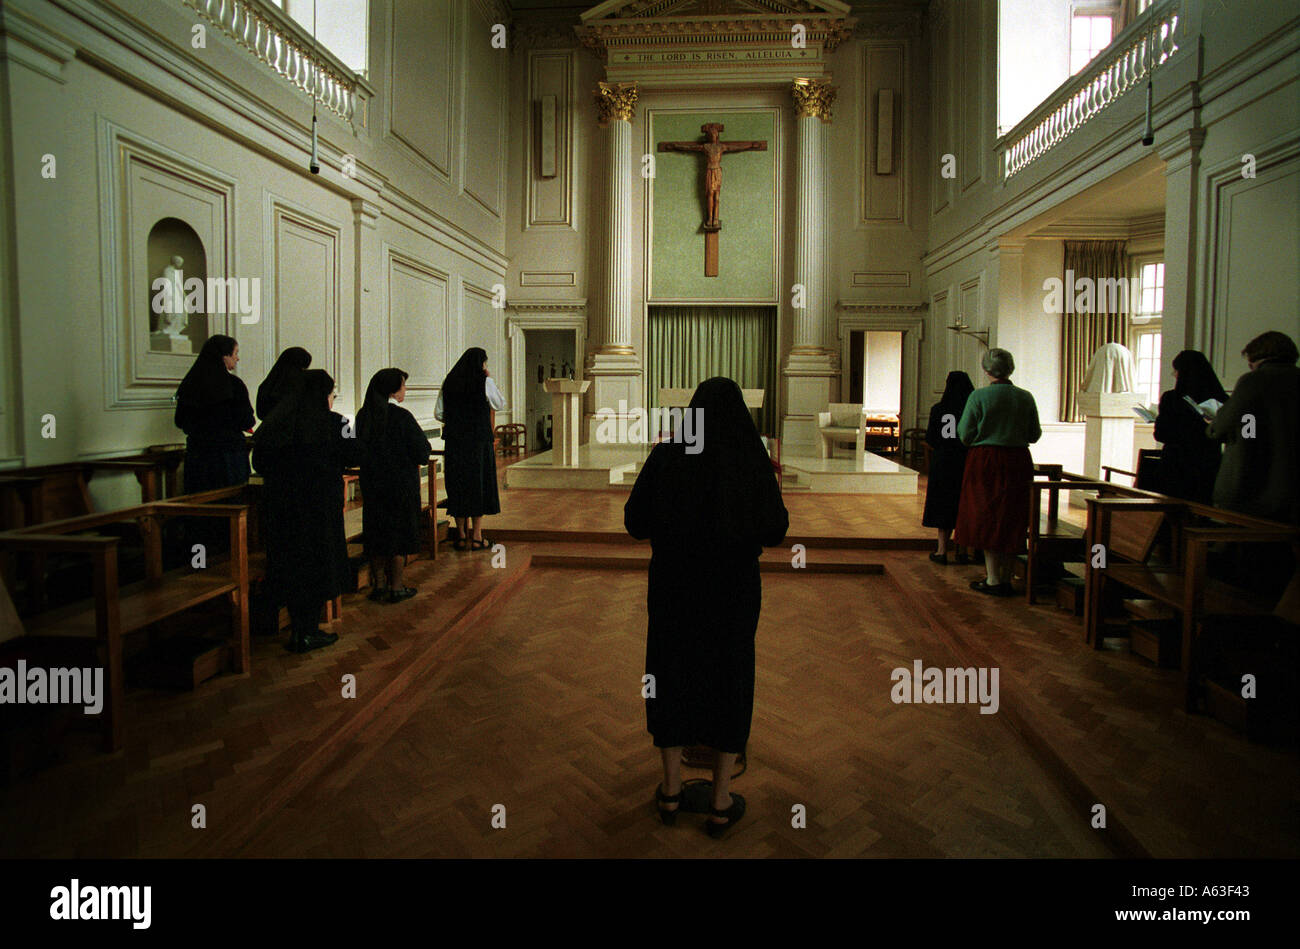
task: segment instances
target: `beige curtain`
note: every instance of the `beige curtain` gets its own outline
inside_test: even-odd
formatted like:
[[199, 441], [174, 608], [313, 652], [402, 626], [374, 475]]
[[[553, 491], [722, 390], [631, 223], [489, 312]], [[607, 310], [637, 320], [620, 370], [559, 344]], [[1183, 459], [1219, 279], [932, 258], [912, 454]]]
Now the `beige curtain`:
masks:
[[[1060, 421], [1075, 422], [1084, 420], [1078, 406], [1078, 394], [1083, 385], [1089, 360], [1103, 344], [1113, 342], [1129, 347], [1131, 309], [1138, 302], [1130, 299], [1130, 277], [1125, 241], [1065, 241], [1064, 248], [1063, 302], [1060, 389]], [[1077, 303], [1087, 312], [1073, 312]]]
[[694, 388], [705, 379], [719, 375], [731, 378], [743, 388], [761, 388], [766, 390], [764, 407], [755, 414], [760, 433], [772, 434], [776, 427], [777, 342], [776, 337], [777, 312], [776, 307], [680, 305], [649, 307], [646, 377], [648, 404], [657, 405], [660, 388]]

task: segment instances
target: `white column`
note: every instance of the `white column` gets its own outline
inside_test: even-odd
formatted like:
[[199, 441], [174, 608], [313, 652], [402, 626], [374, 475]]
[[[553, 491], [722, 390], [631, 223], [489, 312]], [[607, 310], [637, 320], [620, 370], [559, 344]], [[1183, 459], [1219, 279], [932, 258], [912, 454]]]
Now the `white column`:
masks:
[[589, 440], [597, 425], [595, 413], [605, 408], [617, 415], [626, 414], [641, 404], [641, 363], [632, 342], [632, 278], [633, 256], [632, 211], [632, 177], [639, 167], [633, 164], [631, 127], [638, 91], [635, 83], [602, 83], [597, 84], [596, 99], [601, 126], [608, 130], [608, 151], [609, 157], [607, 282], [604, 296], [603, 343], [588, 356], [585, 373], [593, 382], [591, 411], [588, 415]]
[[1197, 318], [1198, 304], [1195, 294], [1195, 282], [1197, 278], [1197, 246], [1201, 236], [1198, 230], [1198, 191], [1200, 187], [1200, 149], [1205, 137], [1204, 129], [1191, 128], [1157, 147], [1160, 157], [1166, 164], [1165, 238], [1164, 259], [1165, 267], [1162, 326], [1161, 392], [1174, 386], [1170, 362], [1173, 355], [1185, 348], [1198, 349], [1205, 353], [1222, 375], [1226, 365], [1236, 368], [1232, 354], [1213, 352], [1213, 339], [1203, 337], [1203, 325]]
[[830, 402], [839, 399], [839, 362], [837, 352], [827, 344], [828, 328], [825, 269], [824, 173], [822, 123], [829, 123], [836, 90], [825, 80], [799, 79], [793, 83], [797, 138], [794, 266], [789, 294], [793, 320], [793, 345], [783, 370], [786, 392], [782, 437], [787, 450], [800, 454], [814, 453], [818, 444], [817, 415]]

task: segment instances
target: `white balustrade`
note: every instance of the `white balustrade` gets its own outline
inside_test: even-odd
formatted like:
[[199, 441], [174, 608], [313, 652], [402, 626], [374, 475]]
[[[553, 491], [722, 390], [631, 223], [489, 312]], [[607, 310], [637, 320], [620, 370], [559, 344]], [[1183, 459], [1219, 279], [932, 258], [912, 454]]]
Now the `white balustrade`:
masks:
[[1181, 0], [1164, 0], [1150, 7], [1103, 52], [1082, 71], [1068, 81], [1003, 138], [1003, 176], [1006, 181], [1023, 170], [1134, 87], [1145, 81], [1154, 67], [1163, 63], [1179, 49]]

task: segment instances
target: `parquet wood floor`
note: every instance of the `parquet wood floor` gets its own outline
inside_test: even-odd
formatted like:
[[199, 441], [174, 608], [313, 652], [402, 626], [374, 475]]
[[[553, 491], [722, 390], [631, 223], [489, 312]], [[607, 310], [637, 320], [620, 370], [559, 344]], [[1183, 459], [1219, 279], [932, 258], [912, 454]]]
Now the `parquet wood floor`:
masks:
[[[644, 571], [526, 568], [530, 554], [644, 558], [645, 549], [590, 543], [525, 543], [506, 537], [506, 569], [493, 569], [491, 555], [456, 553], [414, 564], [407, 574], [422, 594], [402, 605], [382, 606], [349, 596], [335, 647], [301, 657], [284, 653], [281, 639], [255, 641], [252, 674], [213, 680], [192, 694], [131, 691], [127, 704], [127, 749], [113, 756], [98, 755], [92, 738], [72, 743], [63, 763], [0, 790], [0, 856], [356, 855], [1082, 855], [1148, 853], [1155, 856], [1300, 855], [1297, 756], [1253, 743], [1213, 719], [1181, 713], [1176, 672], [1155, 668], [1126, 653], [1095, 652], [1085, 645], [1077, 619], [1052, 607], [979, 597], [965, 587], [979, 568], [935, 567], [920, 550], [809, 548], [809, 562], [884, 565], [885, 575], [766, 572], [751, 769], [737, 784], [752, 810], [730, 841], [712, 842], [693, 825], [663, 828], [650, 810], [656, 770], [638, 690], [644, 644]], [[920, 658], [928, 665], [996, 665], [1000, 668], [1001, 711], [982, 717], [974, 706], [895, 706], [889, 699], [889, 670]], [[510, 518], [538, 531], [553, 517], [577, 532], [621, 530], [621, 493], [503, 491], [504, 515], [487, 520], [487, 534]], [[838, 498], [845, 511], [819, 507], [823, 496], [790, 496], [793, 528], [850, 543], [881, 522], [904, 533], [910, 508], [919, 524], [920, 498]], [[1104, 802], [1112, 819], [1106, 833], [1088, 827], [1089, 807]], [[507, 830], [491, 830], [489, 807], [507, 806]], [[790, 806], [807, 805], [808, 828], [790, 828]], [[191, 806], [207, 806], [207, 830], [191, 829]], [[339, 694], [345, 673], [357, 677], [356, 699]], [[788, 549], [764, 555], [776, 569]]]
[[[749, 770], [735, 785], [750, 800], [750, 812], [728, 841], [719, 844], [701, 833], [700, 817], [684, 817], [675, 829], [661, 826], [650, 805], [659, 762], [646, 731], [640, 694], [645, 624], [645, 573], [535, 569], [454, 663], [431, 674], [403, 697], [402, 722], [381, 742], [357, 742], [331, 765], [332, 778], [307, 788], [240, 854], [251, 856], [748, 856], [1102, 856], [1109, 852], [1004, 727], [972, 706], [896, 705], [890, 700], [890, 670], [920, 657], [929, 665], [951, 666], [954, 656], [929, 629], [912, 624], [905, 598], [882, 577], [765, 576], [765, 606], [758, 636], [756, 705]], [[791, 827], [791, 807], [807, 808], [807, 828]], [[506, 806], [506, 829], [491, 828], [492, 807]]]

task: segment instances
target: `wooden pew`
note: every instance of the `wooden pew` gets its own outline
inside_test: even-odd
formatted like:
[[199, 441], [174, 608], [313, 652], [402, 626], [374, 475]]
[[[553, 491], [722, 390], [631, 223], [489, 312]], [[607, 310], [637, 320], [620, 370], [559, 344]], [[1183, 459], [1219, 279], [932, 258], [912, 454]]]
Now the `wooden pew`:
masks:
[[[1062, 559], [1075, 555], [1082, 559], [1086, 529], [1059, 519], [1059, 496], [1062, 491], [1096, 491], [1099, 497], [1130, 497], [1158, 499], [1162, 496], [1116, 484], [1066, 472], [1059, 466], [1052, 466], [1056, 471], [1047, 471], [1048, 481], [1034, 481], [1031, 485], [1029, 528], [1025, 575], [1025, 591], [1027, 602], [1035, 603], [1037, 599], [1035, 590], [1044, 560], [1049, 557]], [[1047, 512], [1043, 512], [1043, 495], [1047, 494]]]
[[[236, 674], [250, 670], [247, 534], [248, 514], [247, 506], [172, 502], [156, 502], [112, 512], [60, 520], [16, 531], [0, 532], [0, 554], [61, 552], [89, 556], [94, 566], [94, 591], [91, 600], [23, 617], [24, 635], [32, 640], [81, 641], [95, 647], [105, 668], [108, 693], [103, 714], [105, 745], [111, 751], [122, 746], [122, 700], [124, 689], [122, 645], [123, 637], [214, 599], [227, 598], [232, 605], [231, 664]], [[227, 562], [196, 571], [185, 568], [164, 572], [161, 541], [163, 521], [173, 517], [212, 517], [228, 519], [231, 552]], [[118, 580], [118, 538], [83, 533], [119, 523], [133, 523], [139, 526], [146, 553], [147, 576], [144, 580], [120, 587]], [[12, 570], [6, 570], [4, 581], [12, 584]]]
[[[1103, 597], [1109, 583], [1141, 594], [1169, 609], [1179, 620], [1181, 665], [1186, 709], [1196, 711], [1200, 674], [1193, 661], [1198, 628], [1208, 616], [1255, 617], [1272, 614], [1275, 604], [1263, 602], [1258, 595], [1210, 576], [1205, 565], [1210, 544], [1300, 543], [1300, 529], [1212, 507], [1158, 496], [1143, 498], [1090, 498], [1086, 543], [1090, 551], [1097, 543], [1105, 547], [1106, 568], [1094, 568], [1089, 559], [1086, 571], [1085, 629], [1087, 642], [1101, 649], [1103, 619]], [[1170, 556], [1166, 562], [1152, 563], [1149, 558], [1162, 522], [1170, 525]], [[1217, 522], [1208, 526], [1193, 522], [1197, 517]]]

